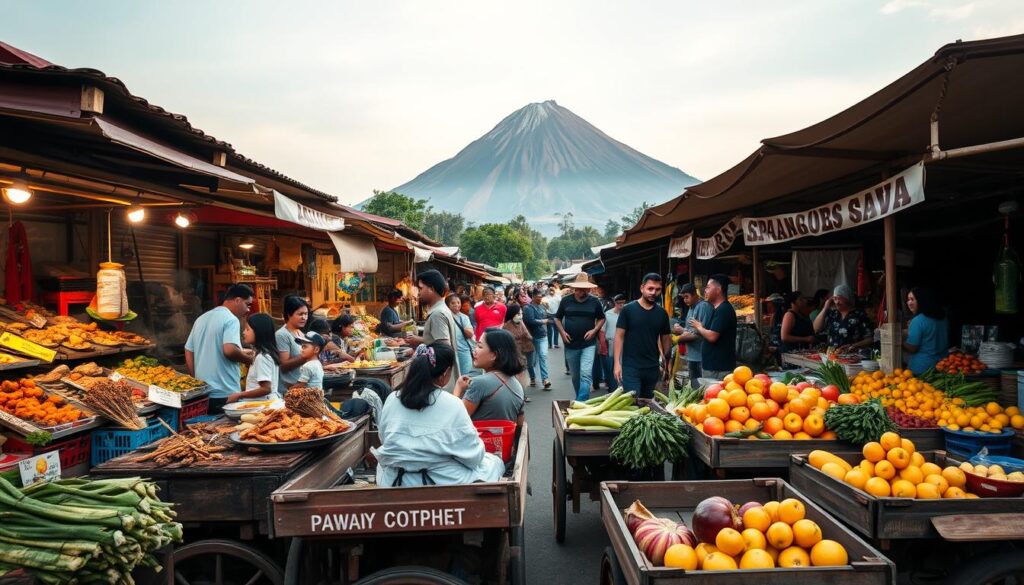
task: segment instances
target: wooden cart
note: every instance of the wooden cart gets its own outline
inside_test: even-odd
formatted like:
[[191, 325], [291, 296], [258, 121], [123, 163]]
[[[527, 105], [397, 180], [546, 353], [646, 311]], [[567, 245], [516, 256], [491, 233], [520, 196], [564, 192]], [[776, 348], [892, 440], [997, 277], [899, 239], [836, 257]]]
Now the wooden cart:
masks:
[[509, 473], [498, 482], [418, 487], [380, 487], [375, 485], [372, 456], [368, 452], [376, 437], [362, 428], [357, 439], [340, 444], [271, 494], [274, 539], [291, 538], [285, 582], [290, 585], [320, 582], [329, 577], [332, 583], [384, 584], [389, 583], [462, 584], [459, 578], [441, 571], [448, 559], [467, 549], [466, 543], [482, 537], [481, 552], [493, 572], [493, 582], [525, 584], [525, 545], [523, 527], [529, 456], [527, 426], [521, 427]]
[[[896, 576], [895, 566], [880, 553], [817, 506], [812, 500], [779, 478], [738, 480], [648, 483], [644, 482], [606, 482], [601, 484], [602, 520], [611, 542], [601, 561], [601, 585], [769, 585], [776, 584], [795, 585], [827, 583], [838, 585], [872, 585], [894, 584]], [[734, 502], [781, 500], [794, 497], [804, 503], [807, 517], [819, 524], [826, 538], [840, 542], [848, 552], [850, 565], [839, 567], [811, 567], [732, 571], [693, 571], [653, 566], [639, 549], [629, 532], [622, 513], [633, 501], [639, 500], [657, 516], [668, 518], [690, 525], [693, 510], [700, 501], [713, 496], [722, 496]]]
[[[978, 585], [995, 582], [1012, 575], [1018, 584], [1024, 571], [1024, 530], [1024, 498], [994, 498], [925, 500], [874, 496], [835, 479], [809, 464], [805, 455], [793, 455], [791, 459], [791, 481], [801, 491], [843, 522], [890, 554], [902, 571], [940, 573], [934, 578], [949, 577], [946, 582], [961, 585]], [[949, 458], [943, 450], [922, 452], [926, 460], [941, 466], [959, 465], [961, 461]], [[861, 453], [835, 453], [855, 466], [862, 458]]]
[[400, 362], [397, 366], [377, 372], [371, 371], [365, 372], [361, 371], [357, 373], [356, 378], [372, 378], [381, 380], [386, 383], [394, 390], [399, 389], [404, 383], [409, 365], [411, 364], [411, 360]]
[[[90, 475], [98, 477], [140, 476], [152, 479], [158, 485], [162, 500], [176, 503], [177, 520], [185, 526], [185, 544], [175, 549], [173, 557], [173, 576], [177, 583], [223, 583], [224, 574], [241, 583], [283, 585], [284, 577], [281, 560], [285, 558], [285, 543], [270, 541], [270, 495], [302, 468], [326, 454], [326, 449], [291, 452], [252, 452], [237, 448], [222, 453], [223, 459], [178, 468], [158, 467], [151, 461], [135, 462], [140, 453], [136, 451], [116, 458], [92, 468]], [[339, 447], [362, 441], [366, 418], [353, 422], [361, 427], [335, 445]]]
[[[557, 400], [552, 402], [552, 422], [555, 432], [552, 461], [552, 488], [554, 533], [557, 542], [564, 542], [566, 534], [567, 500], [572, 500], [572, 513], [579, 513], [582, 493], [588, 493], [592, 502], [600, 499], [600, 481], [616, 479], [629, 479], [630, 471], [610, 462], [609, 454], [611, 443], [618, 434], [617, 430], [600, 431], [568, 429], [565, 412], [572, 401]], [[638, 402], [655, 410], [664, 411], [657, 403], [651, 400], [642, 399]], [[653, 479], [664, 479], [664, 470], [655, 470]], [[567, 466], [572, 468], [572, 477], [568, 476]]]

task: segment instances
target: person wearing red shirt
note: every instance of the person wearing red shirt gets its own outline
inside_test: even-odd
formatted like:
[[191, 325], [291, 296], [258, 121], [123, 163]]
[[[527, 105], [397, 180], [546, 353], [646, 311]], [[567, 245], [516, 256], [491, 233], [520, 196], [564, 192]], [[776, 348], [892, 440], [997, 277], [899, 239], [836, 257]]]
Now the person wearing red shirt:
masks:
[[476, 324], [475, 334], [478, 341], [484, 332], [491, 327], [502, 328], [507, 309], [506, 304], [496, 302], [495, 290], [491, 287], [485, 287], [483, 293], [483, 301], [474, 307], [474, 316]]

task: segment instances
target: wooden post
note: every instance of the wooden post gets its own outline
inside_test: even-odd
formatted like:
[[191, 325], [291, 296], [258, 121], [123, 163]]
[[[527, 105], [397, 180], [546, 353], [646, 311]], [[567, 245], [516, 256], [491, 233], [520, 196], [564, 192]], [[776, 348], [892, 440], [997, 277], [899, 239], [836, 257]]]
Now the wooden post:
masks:
[[886, 325], [882, 328], [881, 361], [880, 365], [883, 370], [888, 371], [902, 366], [901, 361], [901, 327], [897, 315], [899, 292], [897, 288], [896, 267], [895, 216], [888, 216], [883, 219], [884, 235], [886, 314]]
[[754, 310], [755, 328], [760, 333], [762, 329], [762, 306], [760, 297], [761, 283], [761, 275], [759, 253], [759, 246], [752, 246], [753, 282]]

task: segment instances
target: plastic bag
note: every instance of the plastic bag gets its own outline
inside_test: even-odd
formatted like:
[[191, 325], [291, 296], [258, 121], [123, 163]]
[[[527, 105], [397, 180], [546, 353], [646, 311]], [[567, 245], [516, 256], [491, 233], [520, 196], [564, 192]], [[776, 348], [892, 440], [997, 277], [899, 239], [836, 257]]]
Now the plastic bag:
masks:
[[994, 465], [999, 465], [1008, 474], [1017, 471], [1024, 472], [1024, 460], [1011, 457], [989, 455], [988, 447], [984, 447], [968, 461], [973, 465], [983, 465], [987, 467]]

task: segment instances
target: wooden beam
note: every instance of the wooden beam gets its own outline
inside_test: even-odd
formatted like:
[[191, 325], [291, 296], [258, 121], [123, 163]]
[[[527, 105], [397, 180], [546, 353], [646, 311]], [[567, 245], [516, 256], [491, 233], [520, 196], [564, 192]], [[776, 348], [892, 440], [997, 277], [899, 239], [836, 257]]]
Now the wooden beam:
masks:
[[755, 326], [757, 331], [761, 333], [762, 313], [762, 306], [760, 293], [761, 285], [761, 274], [759, 252], [759, 246], [752, 246], [753, 279], [754, 307]]
[[89, 112], [97, 114], [102, 114], [104, 110], [104, 91], [95, 86], [87, 86], [82, 86], [81, 93], [80, 107], [83, 112]]
[[212, 156], [212, 164], [221, 167], [226, 167], [227, 161], [227, 153], [224, 151], [215, 151]]
[[896, 268], [895, 217], [890, 215], [883, 219], [884, 232], [886, 323], [882, 330], [882, 346], [881, 365], [883, 369], [890, 371], [895, 368], [902, 367], [901, 358], [902, 331], [897, 314], [899, 298], [899, 291], [897, 287]]

